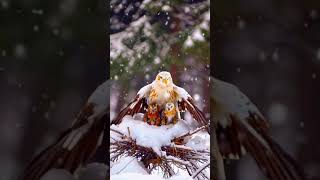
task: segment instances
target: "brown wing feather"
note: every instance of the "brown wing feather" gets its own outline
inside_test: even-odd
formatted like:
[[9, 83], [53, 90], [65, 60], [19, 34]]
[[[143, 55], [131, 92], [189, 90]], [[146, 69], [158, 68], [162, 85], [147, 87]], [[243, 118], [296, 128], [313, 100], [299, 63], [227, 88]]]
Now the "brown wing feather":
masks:
[[80, 113], [74, 125], [70, 128], [61, 134], [59, 138], [51, 145], [44, 150], [33, 159], [29, 164], [25, 170], [24, 175], [19, 179], [28, 180], [38, 180], [49, 170], [53, 168], [66, 169], [72, 173], [79, 167], [84, 164], [88, 162], [100, 144], [104, 132], [105, 124], [109, 118], [109, 109], [106, 109], [106, 113], [101, 117], [97, 116], [93, 121], [88, 130], [77, 140], [76, 137], [73, 138], [76, 142], [73, 148], [69, 149], [64, 147], [64, 143], [69, 139], [73, 132], [80, 130], [81, 127], [88, 125], [88, 118], [93, 112], [93, 108], [92, 104], [88, 104]]
[[110, 123], [113, 124], [120, 124], [124, 116], [129, 115], [133, 116], [133, 115], [137, 113], [141, 113], [145, 112], [145, 108], [147, 107], [146, 99], [144, 97], [140, 98], [139, 99], [139, 95], [137, 95], [135, 99], [136, 100], [134, 100], [128, 104], [125, 108], [121, 110], [117, 117]]
[[[221, 154], [225, 157], [231, 154], [234, 156], [240, 156], [244, 153], [241, 151], [241, 147], [250, 153], [257, 163], [259, 167], [262, 171], [269, 179], [276, 180], [285, 180], [289, 179], [296, 180], [301, 180], [305, 179], [303, 173], [301, 169], [289, 155], [283, 151], [279, 145], [270, 138], [267, 134], [268, 125], [256, 113], [249, 112], [249, 116], [246, 120], [255, 132], [255, 134], [246, 127], [236, 115], [230, 115], [231, 124], [224, 128], [218, 124], [217, 129], [217, 135]], [[257, 135], [261, 137], [262, 139], [257, 138]]]
[[[196, 121], [198, 122], [200, 126], [205, 126], [209, 124], [209, 120], [206, 119], [202, 111], [197, 108], [193, 101], [191, 97], [187, 98], [189, 99], [182, 99], [181, 102], [178, 103], [179, 109], [184, 110], [188, 110]], [[210, 133], [210, 128], [208, 125], [207, 131]]]
[[[240, 138], [243, 138], [240, 134], [239, 128], [235, 122], [230, 117], [230, 121], [227, 126], [223, 125], [218, 120], [216, 132], [217, 130], [217, 136], [220, 149], [221, 153], [224, 158], [237, 159], [246, 153], [242, 151], [245, 150], [243, 144], [241, 144], [242, 139]], [[247, 119], [248, 123], [255, 123], [252, 125], [254, 129], [260, 129], [264, 131], [265, 132], [267, 132], [269, 128], [269, 122], [267, 121], [262, 117], [256, 113], [252, 112], [248, 112], [250, 118]]]

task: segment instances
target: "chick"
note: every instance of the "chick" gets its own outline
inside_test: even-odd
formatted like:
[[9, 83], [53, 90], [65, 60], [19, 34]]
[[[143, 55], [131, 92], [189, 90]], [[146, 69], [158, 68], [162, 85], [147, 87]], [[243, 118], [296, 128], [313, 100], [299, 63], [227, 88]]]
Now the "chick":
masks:
[[159, 106], [155, 103], [148, 105], [148, 109], [145, 115], [144, 116], [144, 121], [151, 125], [155, 125], [160, 126], [161, 124], [160, 114], [160, 110]]
[[170, 124], [170, 123], [174, 124], [176, 123], [178, 119], [177, 114], [178, 114], [177, 111], [175, 104], [171, 102], [169, 102], [165, 104], [165, 108], [164, 108], [162, 121], [164, 121], [161, 123]]

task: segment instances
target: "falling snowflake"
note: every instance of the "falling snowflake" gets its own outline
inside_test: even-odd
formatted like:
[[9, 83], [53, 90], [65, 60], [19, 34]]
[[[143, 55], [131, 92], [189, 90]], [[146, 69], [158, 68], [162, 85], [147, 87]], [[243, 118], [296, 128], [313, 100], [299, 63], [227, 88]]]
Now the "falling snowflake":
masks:
[[185, 41], [184, 46], [186, 48], [191, 47], [195, 44], [194, 43], [192, 39], [191, 36], [188, 36], [187, 40]]

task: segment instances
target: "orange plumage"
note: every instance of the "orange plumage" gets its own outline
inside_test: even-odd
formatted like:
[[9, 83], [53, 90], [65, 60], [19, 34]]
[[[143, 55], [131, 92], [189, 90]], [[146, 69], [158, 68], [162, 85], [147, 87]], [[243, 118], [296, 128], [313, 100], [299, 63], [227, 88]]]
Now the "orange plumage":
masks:
[[155, 125], [159, 126], [161, 125], [160, 110], [159, 106], [156, 104], [151, 104], [148, 106], [148, 110], [144, 116], [144, 121], [151, 125]]

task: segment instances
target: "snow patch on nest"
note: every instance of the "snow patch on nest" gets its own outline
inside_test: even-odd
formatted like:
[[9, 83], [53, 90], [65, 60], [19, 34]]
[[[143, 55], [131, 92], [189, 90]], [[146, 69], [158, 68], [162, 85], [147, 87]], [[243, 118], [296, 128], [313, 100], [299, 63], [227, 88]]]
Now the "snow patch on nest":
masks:
[[[134, 117], [128, 115], [124, 117], [122, 123], [118, 125], [112, 125], [110, 128], [118, 131], [136, 140], [136, 144], [146, 147], [150, 147], [160, 156], [162, 156], [161, 147], [166, 146], [172, 145], [171, 140], [186, 133], [190, 130], [186, 123], [182, 120], [179, 120], [175, 125], [152, 126], [141, 120], [142, 114]], [[119, 140], [120, 136], [115, 132], [111, 131], [111, 137], [115, 139], [110, 141]]]
[[[163, 180], [165, 179], [161, 177], [156, 175], [145, 175], [137, 173], [126, 173], [122, 174], [116, 175], [111, 176], [111, 180], [125, 180], [132, 179], [147, 180], [151, 180], [149, 179], [156, 180]], [[167, 179], [165, 180], [191, 180], [193, 179], [189, 176], [183, 175], [177, 175]]]
[[127, 156], [129, 157], [124, 157], [113, 163], [114, 162], [111, 162], [110, 175], [122, 174], [127, 173], [137, 173], [146, 175], [148, 174], [147, 169], [144, 168], [143, 164], [136, 159], [136, 158]]

